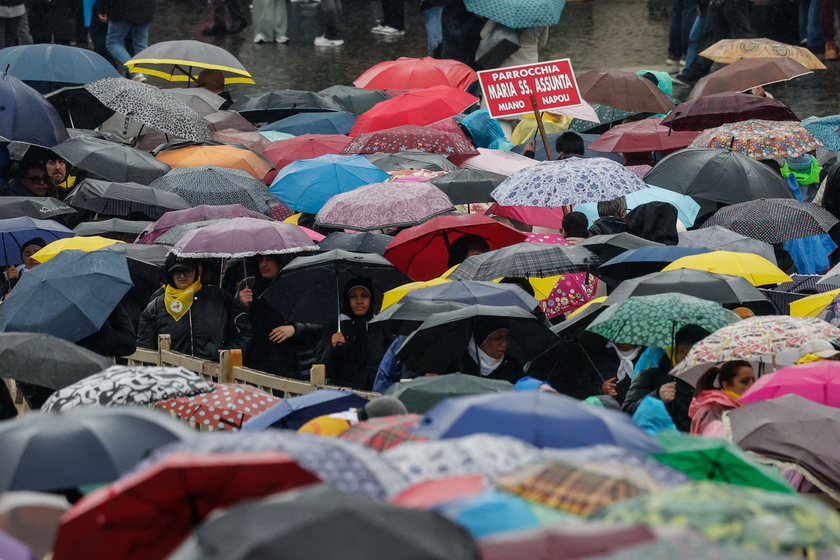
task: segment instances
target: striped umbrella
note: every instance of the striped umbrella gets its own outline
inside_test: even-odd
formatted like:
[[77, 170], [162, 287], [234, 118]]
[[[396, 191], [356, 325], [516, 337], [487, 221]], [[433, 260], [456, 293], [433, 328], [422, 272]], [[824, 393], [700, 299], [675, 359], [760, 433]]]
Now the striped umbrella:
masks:
[[793, 199], [760, 199], [729, 206], [721, 209], [701, 227], [721, 226], [740, 234], [772, 244], [785, 242], [791, 240], [826, 233], [839, 222], [831, 213], [816, 204], [803, 202]]
[[174, 193], [147, 186], [132, 184], [111, 183], [100, 196], [95, 197], [76, 203], [75, 206], [103, 214], [119, 216], [127, 216], [136, 212], [144, 214], [152, 219], [158, 219], [171, 210], [181, 210], [191, 208], [190, 204], [180, 196]]

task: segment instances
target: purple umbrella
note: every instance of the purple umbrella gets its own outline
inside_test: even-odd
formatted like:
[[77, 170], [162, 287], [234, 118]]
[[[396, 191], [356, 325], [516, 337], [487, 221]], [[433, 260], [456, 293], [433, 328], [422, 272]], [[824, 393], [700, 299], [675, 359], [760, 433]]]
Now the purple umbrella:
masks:
[[245, 217], [229, 219], [214, 225], [190, 231], [180, 238], [173, 248], [173, 252], [178, 256], [190, 258], [236, 258], [249, 257], [261, 254], [283, 254], [317, 250], [317, 246], [302, 229], [293, 224], [274, 222]]
[[218, 206], [203, 205], [188, 209], [168, 212], [146, 229], [145, 234], [137, 243], [152, 244], [159, 237], [174, 226], [225, 218], [247, 217], [265, 220], [271, 220], [267, 216], [248, 209], [240, 204]]
[[0, 557], [3, 560], [36, 560], [36, 559], [31, 550], [26, 545], [14, 538], [0, 531]]
[[351, 191], [333, 196], [318, 212], [316, 223], [322, 226], [363, 231], [393, 227], [414, 226], [435, 216], [454, 210], [452, 203], [446, 194], [432, 184], [424, 182], [418, 183], [388, 182], [390, 183], [375, 183], [359, 187]]

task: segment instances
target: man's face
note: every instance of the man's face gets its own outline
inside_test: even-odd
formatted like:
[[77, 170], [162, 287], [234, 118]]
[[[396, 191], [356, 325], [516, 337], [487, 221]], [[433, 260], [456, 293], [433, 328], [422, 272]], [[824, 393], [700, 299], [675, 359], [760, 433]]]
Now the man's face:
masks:
[[262, 277], [267, 280], [273, 280], [280, 273], [280, 267], [278, 263], [272, 259], [264, 255], [259, 262], [259, 270]]
[[67, 169], [66, 162], [58, 159], [48, 160], [45, 165], [46, 171], [50, 177], [53, 185], [58, 185], [65, 180], [67, 173]]
[[24, 186], [35, 196], [43, 197], [47, 195], [48, 189], [51, 183], [51, 178], [47, 173], [45, 168], [39, 167], [28, 169], [26, 177], [24, 177], [22, 181]]

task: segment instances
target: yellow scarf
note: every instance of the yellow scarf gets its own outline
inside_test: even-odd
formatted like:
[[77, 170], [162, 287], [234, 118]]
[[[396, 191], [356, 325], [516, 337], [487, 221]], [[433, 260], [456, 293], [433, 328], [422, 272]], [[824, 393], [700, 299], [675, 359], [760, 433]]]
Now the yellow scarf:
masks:
[[167, 284], [165, 290], [164, 301], [167, 312], [174, 318], [177, 323], [189, 310], [194, 300], [193, 296], [202, 286], [199, 278], [192, 285], [182, 290], [173, 287]]

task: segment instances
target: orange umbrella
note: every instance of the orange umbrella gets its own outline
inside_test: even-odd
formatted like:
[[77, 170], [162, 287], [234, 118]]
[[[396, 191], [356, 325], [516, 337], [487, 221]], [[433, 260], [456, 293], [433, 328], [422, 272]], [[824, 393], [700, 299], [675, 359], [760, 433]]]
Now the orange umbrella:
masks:
[[776, 42], [762, 38], [760, 39], [727, 39], [719, 41], [699, 54], [704, 57], [723, 64], [732, 63], [739, 59], [746, 58], [789, 58], [812, 70], [825, 70], [826, 66], [812, 53], [808, 49]]
[[267, 173], [271, 170], [272, 166], [252, 151], [231, 146], [192, 146], [184, 148], [163, 151], [156, 156], [158, 160], [165, 162], [173, 168], [180, 167], [184, 168], [205, 166], [210, 165], [246, 171], [258, 180], [262, 180]]

